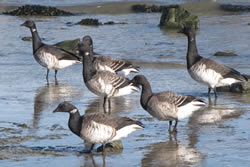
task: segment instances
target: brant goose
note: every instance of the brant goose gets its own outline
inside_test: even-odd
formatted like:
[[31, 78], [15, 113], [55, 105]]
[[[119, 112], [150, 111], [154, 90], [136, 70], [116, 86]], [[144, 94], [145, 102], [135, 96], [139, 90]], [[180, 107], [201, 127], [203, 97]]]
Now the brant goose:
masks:
[[149, 82], [148, 81], [145, 76], [141, 75], [137, 75], [130, 81], [134, 83], [142, 86], [142, 89], [140, 101], [141, 105], [143, 108], [145, 110], [154, 117], [155, 117], [159, 120], [165, 120], [169, 121], [169, 132], [171, 132], [171, 129], [172, 121], [175, 120], [175, 123], [173, 131], [177, 133], [177, 125], [178, 121], [190, 116], [193, 112], [200, 109], [206, 105], [207, 104], [203, 101], [190, 95], [186, 95], [186, 96], [179, 95], [173, 92], [169, 92], [153, 93]]
[[89, 152], [91, 152], [95, 144], [99, 143], [103, 144], [103, 153], [105, 150], [105, 145], [107, 142], [111, 142], [117, 140], [119, 140], [126, 137], [131, 133], [139, 129], [142, 129], [143, 127], [142, 123], [138, 121], [135, 121], [129, 118], [125, 117], [120, 117], [112, 115], [109, 115], [101, 113], [96, 113], [86, 114], [82, 116], [80, 116], [78, 109], [73, 105], [67, 102], [63, 102], [58, 105], [58, 107], [52, 112], [68, 112], [70, 115], [69, 119], [68, 124], [69, 129], [76, 135], [92, 144], [90, 149]]
[[138, 86], [132, 83], [131, 83], [129, 79], [111, 72], [106, 70], [103, 70], [97, 71], [95, 67], [94, 68], [93, 57], [93, 48], [90, 40], [90, 36], [85, 36], [82, 41], [83, 42], [79, 42], [78, 47], [79, 53], [83, 58], [83, 63], [82, 61], [83, 67], [83, 79], [87, 88], [92, 92], [97, 95], [103, 97], [104, 97], [104, 101], [103, 105], [104, 109], [104, 112], [106, 112], [106, 102], [108, 101], [109, 112], [111, 107], [110, 101], [110, 98], [114, 96], [121, 96], [129, 94], [133, 92], [138, 91]]
[[42, 66], [46, 68], [47, 68], [47, 73], [46, 78], [48, 82], [48, 78], [49, 70], [51, 69], [55, 69], [55, 77], [56, 79], [57, 70], [65, 68], [72, 65], [76, 63], [81, 63], [80, 58], [73, 54], [69, 52], [55, 46], [51, 45], [44, 44], [41, 40], [38, 34], [36, 26], [34, 22], [30, 20], [26, 20], [21, 26], [25, 26], [30, 29], [32, 35], [33, 49], [33, 55], [36, 61]]
[[[139, 67], [132, 65], [133, 64], [129, 61], [123, 59], [115, 58], [108, 56], [103, 56], [99, 55], [97, 56], [93, 56], [92, 59], [93, 65], [96, 70], [106, 70], [115, 73], [121, 72], [123, 73], [125, 77], [130, 73], [132, 72], [137, 73], [139, 72]], [[92, 51], [93, 49], [93, 42], [91, 38], [92, 37], [85, 38], [87, 37], [82, 37], [86, 39], [83, 40], [89, 40], [89, 46], [90, 44]], [[95, 54], [94, 51], [93, 53]]]
[[240, 74], [240, 72], [210, 59], [204, 58], [199, 55], [197, 49], [196, 45], [195, 32], [193, 28], [189, 27], [185, 27], [179, 32], [186, 35], [188, 39], [188, 49], [186, 58], [187, 62], [187, 69], [191, 77], [198, 82], [204, 84], [208, 86], [208, 94], [209, 98], [210, 96], [211, 87], [214, 91], [215, 98], [216, 96], [217, 98], [216, 91], [216, 87], [225, 86], [230, 85], [234, 83], [246, 81], [249, 80], [245, 76]]

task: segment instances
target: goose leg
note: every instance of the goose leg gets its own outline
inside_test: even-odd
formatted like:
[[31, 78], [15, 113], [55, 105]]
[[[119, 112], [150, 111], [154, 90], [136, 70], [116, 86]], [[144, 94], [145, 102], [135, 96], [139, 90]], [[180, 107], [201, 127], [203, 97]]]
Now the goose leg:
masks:
[[102, 154], [105, 155], [105, 143], [101, 146], [103, 147], [103, 151]]
[[93, 149], [95, 144], [92, 144], [90, 148], [89, 153], [91, 153]]
[[57, 72], [59, 71], [55, 70], [55, 79], [57, 79], [57, 78], [56, 75], [57, 77]]
[[213, 88], [215, 98], [217, 98], [216, 88], [217, 87]]
[[48, 81], [49, 69], [47, 69], [46, 81], [47, 80]]
[[110, 114], [111, 112], [111, 100], [112, 99], [108, 98], [108, 108]]
[[168, 131], [171, 132], [172, 121], [169, 121], [169, 127]]
[[106, 113], [106, 106], [107, 96], [105, 96], [104, 99], [103, 105], [104, 113]]
[[178, 120], [176, 118], [174, 128], [173, 127], [173, 132], [177, 133], [175, 132], [177, 132], [177, 128]]
[[210, 97], [210, 93], [211, 89], [209, 86], [208, 91], [208, 97]]

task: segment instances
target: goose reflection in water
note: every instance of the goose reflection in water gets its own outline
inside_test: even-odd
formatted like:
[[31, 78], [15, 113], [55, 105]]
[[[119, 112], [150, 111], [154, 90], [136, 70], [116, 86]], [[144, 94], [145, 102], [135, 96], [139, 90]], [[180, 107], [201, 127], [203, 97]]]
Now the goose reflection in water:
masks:
[[235, 118], [240, 116], [243, 112], [238, 108], [236, 108], [232, 106], [222, 105], [218, 105], [218, 104], [214, 106], [209, 106], [209, 107], [201, 111], [199, 111], [192, 115], [189, 120], [189, 124], [191, 125], [195, 125], [199, 126], [202, 124], [212, 124], [230, 118]]
[[[134, 111], [131, 109], [135, 108], [136, 103], [135, 102], [134, 100], [127, 97], [115, 97], [111, 99], [111, 103], [112, 113], [119, 112], [129, 112]], [[90, 99], [87, 104], [88, 104], [85, 111], [86, 115], [87, 113], [100, 112], [104, 112], [102, 104], [103, 103], [103, 99], [99, 98], [93, 98], [95, 99]]]
[[185, 146], [185, 145], [180, 142], [177, 141], [175, 137], [174, 141], [172, 138], [172, 135], [169, 135], [170, 137], [169, 141], [163, 142], [155, 143], [149, 146], [148, 147], [149, 152], [145, 154], [143, 159], [142, 160], [142, 166], [148, 167], [152, 166], [163, 167], [167, 167], [186, 166], [201, 165], [201, 161], [203, 160], [203, 156], [199, 151], [194, 148]]
[[81, 88], [73, 88], [72, 86], [64, 84], [60, 84], [57, 82], [54, 84], [45, 85], [41, 87], [39, 87], [36, 91], [36, 93], [34, 99], [34, 109], [33, 122], [33, 126], [34, 128], [38, 128], [38, 123], [40, 119], [41, 112], [47, 110], [49, 111], [56, 106], [58, 102], [65, 101], [72, 101], [78, 99], [82, 96], [83, 92]]
[[83, 165], [80, 167], [105, 167], [106, 165], [106, 156], [102, 155], [103, 154], [97, 155], [89, 154], [82, 157], [84, 158], [83, 161]]
[[245, 112], [237, 107], [225, 105], [218, 104], [216, 105], [211, 105], [207, 108], [201, 111], [198, 111], [190, 117], [188, 124], [189, 128], [189, 135], [188, 133], [190, 143], [189, 145], [193, 147], [198, 143], [199, 134], [201, 133], [211, 133], [211, 129], [210, 128], [209, 132], [206, 130], [208, 130], [207, 126], [210, 125], [216, 125], [216, 123], [229, 119], [234, 118], [236, 118], [241, 117], [239, 116]]

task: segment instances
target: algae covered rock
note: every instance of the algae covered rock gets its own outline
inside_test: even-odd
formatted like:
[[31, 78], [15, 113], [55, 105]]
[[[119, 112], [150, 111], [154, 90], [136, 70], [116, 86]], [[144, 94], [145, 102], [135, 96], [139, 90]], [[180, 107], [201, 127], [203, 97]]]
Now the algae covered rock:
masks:
[[47, 6], [35, 5], [26, 5], [24, 6], [18, 7], [18, 8], [12, 11], [3, 12], [3, 14], [17, 16], [71, 16], [75, 14], [69, 12], [58, 9], [54, 7]]
[[246, 77], [247, 79], [248, 77], [248, 81], [244, 82], [237, 83], [230, 85], [232, 86], [226, 86], [218, 87], [217, 86], [216, 91], [221, 92], [225, 92], [240, 93], [249, 93], [250, 91], [250, 77], [249, 75], [245, 75]]
[[[123, 146], [121, 141], [119, 140], [117, 141], [115, 141], [111, 143], [107, 143], [105, 146], [105, 152], [117, 153], [121, 153], [123, 149]], [[103, 151], [103, 147], [101, 146], [97, 148], [97, 152], [101, 152]]]
[[198, 17], [198, 16], [193, 15], [189, 12], [180, 6], [175, 6], [173, 7], [164, 9], [162, 12], [161, 18], [160, 21], [160, 26], [161, 28], [170, 29], [181, 29], [185, 26], [191, 26], [196, 29], [199, 29], [200, 25], [200, 21]]
[[72, 40], [66, 40], [55, 44], [55, 46], [56, 46], [65, 50], [74, 54], [78, 54], [76, 52], [77, 50], [75, 49], [77, 45], [80, 41], [80, 39], [76, 39]]

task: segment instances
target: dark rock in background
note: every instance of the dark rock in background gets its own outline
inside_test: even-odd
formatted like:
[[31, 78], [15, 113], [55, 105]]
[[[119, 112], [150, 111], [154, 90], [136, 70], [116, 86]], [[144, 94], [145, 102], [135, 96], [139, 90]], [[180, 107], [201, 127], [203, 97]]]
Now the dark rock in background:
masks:
[[22, 37], [22, 40], [25, 41], [32, 41], [32, 37]]
[[189, 12], [183, 8], [179, 6], [174, 7], [168, 8], [163, 10], [162, 13], [160, 21], [160, 26], [161, 28], [170, 29], [180, 29], [184, 27], [185, 26], [191, 26], [196, 29], [199, 29], [200, 25], [200, 21], [198, 16], [193, 15]]
[[84, 25], [95, 26], [102, 25], [101, 21], [100, 23], [98, 19], [94, 19], [86, 18], [87, 19], [83, 19], [79, 22], [75, 24], [80, 25]]
[[226, 4], [221, 4], [220, 7], [222, 10], [232, 12], [250, 12], [250, 6], [248, 5], [240, 5]]
[[3, 14], [17, 16], [71, 16], [75, 14], [69, 12], [58, 9], [54, 7], [47, 6], [35, 5], [26, 5], [24, 6], [18, 7], [18, 8], [12, 11], [3, 12]]
[[[32, 41], [32, 37], [31, 36], [29, 37], [24, 37], [20, 38], [24, 41], [28, 41], [31, 42]], [[45, 38], [41, 38], [41, 40], [45, 40]]]
[[165, 9], [174, 7], [178, 7], [178, 5], [161, 6], [152, 5], [148, 5], [142, 4], [144, 5], [138, 4], [134, 5], [132, 5], [131, 9], [133, 12], [140, 13], [159, 13], [163, 11]]
[[81, 25], [92, 26], [107, 25], [122, 24], [128, 24], [124, 22], [119, 22], [117, 23], [113, 21], [109, 21], [104, 23], [100, 22], [99, 21], [98, 19], [86, 18], [87, 19], [82, 19], [81, 21], [76, 23], [76, 25]]
[[238, 55], [232, 52], [225, 52], [219, 51], [215, 53], [214, 56], [238, 56]]
[[109, 21], [102, 24], [107, 25], [121, 24], [128, 24], [125, 22], [119, 22]]

